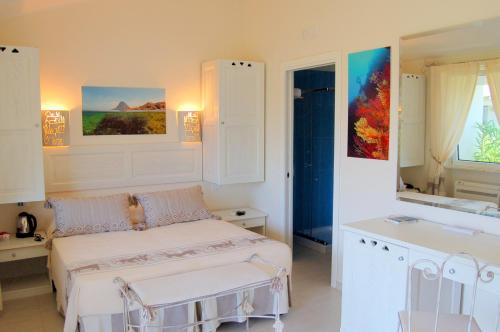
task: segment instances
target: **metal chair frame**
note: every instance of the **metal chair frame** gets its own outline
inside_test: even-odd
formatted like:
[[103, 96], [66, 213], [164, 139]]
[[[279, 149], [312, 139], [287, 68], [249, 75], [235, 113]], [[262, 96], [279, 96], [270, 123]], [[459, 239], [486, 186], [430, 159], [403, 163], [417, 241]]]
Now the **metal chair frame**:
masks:
[[[425, 263], [430, 264], [433, 268], [425, 267], [424, 269], [420, 269], [424, 278], [428, 280], [438, 280], [438, 286], [436, 306], [435, 311], [434, 332], [438, 332], [439, 317], [439, 313], [441, 301], [441, 295], [444, 271], [447, 264], [453, 259], [459, 257], [471, 261], [475, 271], [475, 276], [473, 284], [472, 302], [469, 309], [470, 311], [467, 326], [467, 332], [471, 332], [471, 330], [476, 302], [477, 288], [479, 282], [488, 283], [492, 282], [494, 278], [494, 273], [491, 271], [487, 271], [488, 264], [481, 266], [475, 257], [465, 252], [460, 252], [460, 253], [449, 255], [440, 265], [433, 261], [428, 259], [421, 259], [414, 262], [409, 268], [407, 301], [408, 321], [408, 332], [411, 332], [412, 322], [411, 318], [412, 310], [412, 272], [420, 265]], [[500, 318], [497, 322], [497, 331], [500, 324]]]

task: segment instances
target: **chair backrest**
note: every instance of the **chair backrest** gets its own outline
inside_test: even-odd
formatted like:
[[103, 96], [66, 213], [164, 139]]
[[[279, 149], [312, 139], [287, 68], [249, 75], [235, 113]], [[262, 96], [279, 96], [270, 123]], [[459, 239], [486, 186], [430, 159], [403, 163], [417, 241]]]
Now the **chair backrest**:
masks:
[[[412, 323], [412, 275], [414, 270], [417, 269], [422, 270], [422, 276], [428, 280], [437, 280], [438, 284], [437, 297], [435, 309], [435, 319], [433, 332], [437, 332], [438, 330], [440, 305], [441, 303], [441, 295], [445, 268], [450, 261], [457, 258], [462, 258], [471, 263], [474, 270], [474, 277], [471, 281], [472, 288], [472, 297], [470, 307], [467, 332], [471, 332], [472, 324], [476, 301], [478, 283], [481, 282], [488, 283], [494, 280], [494, 274], [490, 271], [486, 271], [487, 265], [480, 266], [476, 258], [467, 253], [462, 252], [455, 254], [449, 255], [440, 265], [432, 260], [426, 259], [417, 260], [409, 267], [408, 292], [407, 308], [408, 312], [408, 332], [411, 332]], [[500, 332], [499, 330], [500, 318], [497, 324], [497, 332]], [[419, 266], [425, 265], [423, 269]]]

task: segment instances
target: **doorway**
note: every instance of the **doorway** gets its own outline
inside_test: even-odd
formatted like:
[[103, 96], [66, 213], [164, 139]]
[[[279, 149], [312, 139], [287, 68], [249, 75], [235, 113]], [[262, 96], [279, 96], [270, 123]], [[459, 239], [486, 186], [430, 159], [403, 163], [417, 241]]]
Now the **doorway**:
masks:
[[[340, 160], [339, 156], [341, 137], [340, 132], [341, 118], [336, 111], [340, 108], [341, 92], [341, 55], [337, 51], [290, 61], [282, 65], [283, 83], [285, 87], [286, 125], [286, 164], [285, 173], [287, 180], [285, 184], [286, 205], [285, 209], [287, 230], [286, 237], [287, 243], [297, 252], [295, 245], [299, 244], [298, 249], [304, 248], [304, 243], [311, 245], [315, 250], [308, 250], [315, 253], [322, 262], [331, 262], [331, 265], [322, 265], [330, 270], [330, 285], [336, 288], [340, 288], [339, 263], [339, 216]], [[309, 259], [299, 255], [293, 260]]]
[[333, 210], [333, 179], [335, 104], [335, 67], [333, 64], [324, 66], [294, 71], [293, 76], [293, 196], [293, 233], [295, 242], [302, 245], [323, 253], [330, 253], [332, 242]]

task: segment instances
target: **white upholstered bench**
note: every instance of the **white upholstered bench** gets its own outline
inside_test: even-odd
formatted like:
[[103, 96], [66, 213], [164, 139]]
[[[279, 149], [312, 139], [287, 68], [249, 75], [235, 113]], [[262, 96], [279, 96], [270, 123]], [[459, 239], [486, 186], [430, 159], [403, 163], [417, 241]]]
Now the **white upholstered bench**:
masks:
[[[124, 330], [127, 332], [137, 328], [142, 332], [147, 330], [155, 316], [157, 311], [207, 300], [268, 286], [273, 295], [273, 315], [252, 315], [252, 304], [244, 303], [248, 297], [244, 297], [240, 305], [243, 310], [243, 314], [219, 317], [212, 317], [181, 325], [159, 327], [165, 331], [174, 331], [183, 330], [192, 327], [223, 320], [247, 318], [247, 323], [249, 318], [266, 318], [275, 320], [273, 327], [275, 332], [283, 332], [284, 325], [280, 318], [280, 294], [286, 282], [286, 270], [263, 260], [257, 255], [253, 255], [247, 261], [171, 275], [163, 276], [158, 278], [127, 282], [118, 276], [114, 281], [119, 287], [123, 301]], [[130, 316], [131, 310], [140, 310], [140, 324], [131, 324]], [[165, 285], [175, 285], [175, 287], [165, 287]]]

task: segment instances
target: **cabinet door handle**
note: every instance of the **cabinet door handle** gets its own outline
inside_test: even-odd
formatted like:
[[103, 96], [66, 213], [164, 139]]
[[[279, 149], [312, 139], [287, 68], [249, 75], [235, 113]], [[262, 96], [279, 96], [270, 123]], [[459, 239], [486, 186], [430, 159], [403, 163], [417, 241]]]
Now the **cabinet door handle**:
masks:
[[398, 259], [400, 261], [404, 261], [404, 257], [403, 256], [399, 256]]
[[11, 253], [11, 257], [15, 258], [17, 256], [16, 253]]
[[362, 238], [359, 242], [362, 244], [366, 244], [366, 241], [363, 239]]
[[453, 268], [452, 267], [449, 271], [450, 274], [452, 275], [456, 273], [456, 270]]
[[389, 251], [389, 247], [387, 246], [383, 246], [382, 250], [383, 249], [385, 251]]
[[376, 241], [372, 240], [371, 242], [372, 246], [375, 246], [379, 243]]

